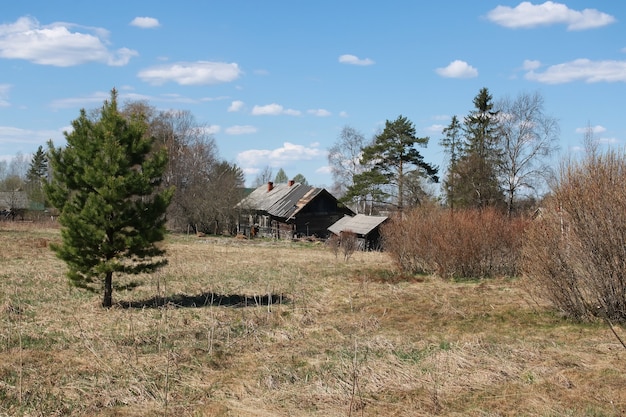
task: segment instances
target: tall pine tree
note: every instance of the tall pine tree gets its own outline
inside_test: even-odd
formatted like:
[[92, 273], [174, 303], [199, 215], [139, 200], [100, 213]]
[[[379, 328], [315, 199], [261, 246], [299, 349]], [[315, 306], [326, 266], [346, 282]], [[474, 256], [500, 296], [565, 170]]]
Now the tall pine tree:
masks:
[[102, 306], [112, 306], [113, 274], [135, 274], [154, 271], [167, 263], [164, 250], [156, 244], [165, 238], [165, 213], [172, 196], [173, 189], [158, 189], [167, 161], [167, 153], [153, 149], [153, 139], [146, 135], [147, 125], [142, 115], [134, 115], [129, 119], [124, 118], [118, 110], [116, 89], [111, 92], [110, 101], [105, 101], [97, 119], [89, 118], [85, 110], [81, 110], [79, 118], [72, 122], [73, 132], [65, 134], [67, 142], [66, 148], [55, 148], [52, 142], [48, 144], [53, 176], [52, 182], [45, 187], [48, 200], [60, 210], [59, 222], [62, 226], [62, 244], [52, 246], [58, 257], [67, 263], [69, 280], [74, 286], [103, 292]]
[[[373, 164], [371, 171], [354, 176], [354, 184], [348, 191], [347, 196], [362, 195], [363, 190], [377, 187], [381, 196], [394, 197], [397, 210], [402, 211], [407, 200], [408, 182], [426, 179], [438, 183], [438, 168], [426, 162], [415, 146], [426, 147], [429, 141], [428, 137], [417, 137], [414, 125], [409, 119], [401, 115], [394, 121], [386, 120], [384, 131], [376, 136], [373, 144], [364, 147], [361, 159], [361, 165]], [[356, 190], [362, 190], [356, 194]]]

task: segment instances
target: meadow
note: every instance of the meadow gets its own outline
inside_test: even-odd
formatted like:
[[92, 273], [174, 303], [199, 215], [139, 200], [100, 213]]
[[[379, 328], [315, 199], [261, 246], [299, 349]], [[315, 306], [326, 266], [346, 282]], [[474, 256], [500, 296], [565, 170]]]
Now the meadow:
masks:
[[[574, 323], [527, 293], [524, 279], [443, 280], [434, 276], [408, 276], [398, 273], [385, 252], [357, 252], [346, 262], [322, 244], [171, 235], [166, 240], [169, 265], [153, 275], [117, 280], [124, 289], [113, 292], [115, 306], [107, 310], [100, 306], [101, 296], [68, 286], [64, 264], [55, 257], [48, 245], [61, 240], [59, 230], [51, 226], [4, 222], [0, 226], [0, 416], [536, 416], [622, 416], [626, 414], [626, 351], [605, 323]], [[615, 326], [615, 330], [626, 339], [626, 327]]]

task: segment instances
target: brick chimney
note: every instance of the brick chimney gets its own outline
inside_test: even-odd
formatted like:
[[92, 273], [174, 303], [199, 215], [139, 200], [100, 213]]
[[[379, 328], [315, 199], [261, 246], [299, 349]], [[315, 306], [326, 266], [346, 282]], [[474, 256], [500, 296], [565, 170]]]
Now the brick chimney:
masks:
[[288, 186], [290, 187], [294, 185], [295, 183], [295, 182], [293, 179], [288, 181]]
[[267, 183], [267, 190], [268, 192], [272, 191], [272, 190], [274, 187], [273, 181], [272, 183], [271, 181]]

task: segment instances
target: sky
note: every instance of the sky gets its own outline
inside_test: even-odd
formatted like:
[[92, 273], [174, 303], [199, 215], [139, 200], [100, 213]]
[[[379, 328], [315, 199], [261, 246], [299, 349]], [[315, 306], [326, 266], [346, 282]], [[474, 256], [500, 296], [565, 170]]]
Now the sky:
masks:
[[220, 157], [243, 168], [248, 186], [264, 168], [283, 169], [289, 177], [302, 173], [311, 185], [329, 187], [334, 183], [328, 169], [327, 152], [347, 125], [362, 133], [368, 140], [401, 114], [414, 123], [418, 136], [431, 138], [426, 149], [420, 149], [426, 161], [445, 169], [447, 157], [438, 143], [453, 114], [462, 119], [473, 107], [473, 99], [484, 86], [497, 99], [538, 92], [545, 99], [545, 112], [560, 122], [560, 158], [580, 151], [585, 131], [590, 126], [602, 146], [623, 147], [626, 130], [626, 1], [572, 1], [443, 0], [439, 1], [391, 0], [384, 2], [346, 0], [290, 1], [283, 0], [179, 1], [110, 0], [105, 2], [29, 0], [3, 3], [0, 14], [0, 158], [6, 160], [19, 154], [28, 156], [51, 138], [56, 146], [64, 144], [64, 134], [82, 109], [99, 109], [115, 87], [121, 103], [142, 99], [159, 110], [188, 110], [215, 140]]

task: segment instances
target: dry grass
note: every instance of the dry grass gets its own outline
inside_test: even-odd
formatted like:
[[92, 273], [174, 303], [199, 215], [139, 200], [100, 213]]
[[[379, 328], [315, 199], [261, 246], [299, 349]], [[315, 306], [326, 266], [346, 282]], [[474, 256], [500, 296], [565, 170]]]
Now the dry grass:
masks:
[[499, 279], [461, 283], [447, 282], [431, 277], [397, 277], [390, 260], [381, 253], [355, 253], [348, 263], [336, 259], [333, 252], [318, 245], [203, 237], [171, 236], [167, 242], [171, 265], [154, 276], [137, 277], [140, 285], [133, 291], [115, 292], [118, 306], [108, 311], [100, 308], [100, 296], [69, 288], [63, 274], [65, 266], [52, 255], [47, 244], [60, 238], [58, 231], [2, 222], [0, 226], [0, 390], [0, 415], [151, 416], [439, 416], [620, 416], [626, 414], [626, 351], [603, 324], [581, 325], [568, 322], [527, 297], [520, 281]]

